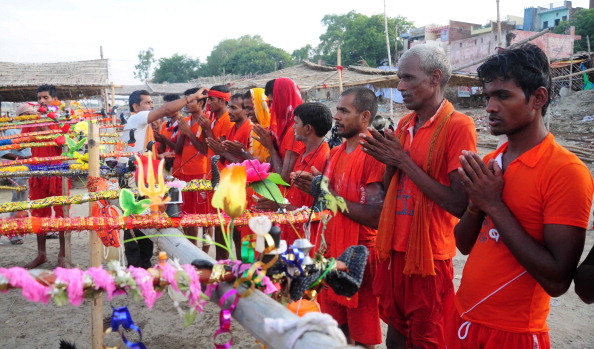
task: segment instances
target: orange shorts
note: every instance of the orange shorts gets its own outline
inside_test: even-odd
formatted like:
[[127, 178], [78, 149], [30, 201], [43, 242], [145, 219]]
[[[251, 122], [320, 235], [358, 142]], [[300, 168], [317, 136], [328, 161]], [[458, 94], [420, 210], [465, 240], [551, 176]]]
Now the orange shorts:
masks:
[[[210, 201], [208, 195], [209, 192], [203, 191], [182, 191], [182, 200], [181, 209], [184, 214], [205, 214], [209, 212]], [[189, 182], [194, 179], [204, 179], [207, 175], [186, 175], [180, 174], [176, 177], [183, 181]]]
[[454, 294], [453, 277], [453, 265], [451, 259], [443, 261], [439, 260], [434, 261], [436, 275], [424, 277], [418, 275], [408, 276], [403, 274], [405, 263], [405, 253], [393, 251], [389, 259], [380, 263], [373, 284], [373, 293], [379, 297], [379, 309], [382, 320], [393, 327], [407, 338], [407, 347], [432, 348], [445, 348], [444, 330], [444, 311], [448, 311], [453, 305]]
[[483, 325], [463, 320], [458, 313], [455, 307], [451, 307], [446, 323], [446, 341], [448, 349], [470, 349], [474, 348], [491, 349], [497, 349], [501, 348], [512, 349], [522, 349], [526, 348], [533, 349], [550, 349], [550, 340], [548, 332], [534, 333], [517, 333], [494, 329]]
[[[338, 323], [340, 326], [348, 324], [350, 337], [356, 342], [367, 345], [382, 344], [382, 338], [378, 305], [378, 301], [377, 297], [373, 295], [371, 281], [364, 279], [358, 293], [358, 308], [350, 308], [326, 298], [327, 290], [322, 290], [318, 297], [322, 312], [330, 314]], [[370, 269], [366, 268], [366, 272]]]

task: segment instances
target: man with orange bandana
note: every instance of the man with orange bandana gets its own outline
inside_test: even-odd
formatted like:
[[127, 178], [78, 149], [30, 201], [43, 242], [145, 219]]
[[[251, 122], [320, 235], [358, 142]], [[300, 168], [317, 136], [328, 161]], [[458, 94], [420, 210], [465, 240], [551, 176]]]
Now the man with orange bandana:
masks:
[[444, 90], [451, 74], [451, 68], [445, 52], [439, 47], [427, 45], [418, 45], [405, 52], [399, 62], [398, 74], [400, 81], [397, 88], [402, 93], [405, 106], [412, 112], [401, 119], [395, 132], [386, 128], [383, 136], [371, 127], [370, 134], [365, 136], [364, 151], [387, 165], [383, 183], [387, 191], [380, 219], [376, 244], [379, 253], [380, 263], [374, 282], [374, 293], [379, 296], [382, 319], [388, 324], [386, 343], [387, 348], [445, 348], [444, 310], [452, 305], [454, 293], [452, 258], [457, 254], [453, 228], [467, 206], [467, 197], [458, 175], [459, 157], [463, 150], [475, 150], [476, 144], [475, 124], [471, 118], [455, 110], [452, 104], [444, 98]]
[[[209, 119], [203, 115], [199, 117], [198, 121], [203, 131], [202, 139], [211, 138], [218, 141], [224, 141], [227, 134], [232, 127], [228, 111], [228, 105], [231, 96], [228, 87], [221, 85], [217, 85], [210, 88], [208, 95], [207, 103], [209, 112]], [[220, 247], [216, 246], [216, 259], [219, 260], [228, 258], [228, 252]], [[220, 244], [224, 244], [224, 239], [221, 231], [219, 227], [214, 227], [215, 241]], [[209, 169], [210, 169], [210, 160], [215, 154], [212, 148], [208, 148], [207, 156]], [[210, 206], [212, 192], [207, 195], [207, 202]], [[219, 161], [218, 166], [220, 171], [223, 167], [223, 162]], [[211, 212], [216, 212], [211, 207]]]
[[592, 177], [588, 169], [575, 155], [556, 143], [552, 134], [547, 131], [544, 118], [551, 96], [551, 78], [549, 60], [543, 51], [535, 45], [527, 45], [502, 52], [483, 63], [477, 70], [484, 87], [492, 135], [507, 135], [508, 142], [481, 160], [475, 153], [467, 151], [461, 156], [459, 174], [471, 202], [455, 230], [457, 245], [462, 254], [469, 254], [448, 324], [447, 337], [448, 348], [551, 348], [546, 321], [549, 311], [550, 297], [558, 297], [568, 290], [583, 249], [594, 189]]
[[326, 287], [318, 296], [323, 311], [332, 315], [351, 343], [354, 342], [367, 348], [373, 348], [382, 342], [377, 298], [372, 292], [372, 282], [377, 266], [377, 255], [375, 248], [376, 228], [384, 196], [382, 181], [385, 166], [364, 152], [360, 144], [362, 133], [366, 133], [371, 121], [376, 114], [378, 106], [374, 92], [364, 87], [353, 87], [344, 91], [338, 101], [336, 113], [334, 119], [340, 136], [345, 138], [345, 143], [331, 150], [329, 164], [325, 172], [330, 181], [329, 186], [332, 193], [345, 199], [348, 211], [338, 213], [330, 220], [324, 233], [327, 246], [324, 256], [335, 258], [341, 255], [350, 245], [365, 245], [369, 250], [369, 256], [361, 286], [357, 294], [350, 298], [336, 295], [332, 289]]

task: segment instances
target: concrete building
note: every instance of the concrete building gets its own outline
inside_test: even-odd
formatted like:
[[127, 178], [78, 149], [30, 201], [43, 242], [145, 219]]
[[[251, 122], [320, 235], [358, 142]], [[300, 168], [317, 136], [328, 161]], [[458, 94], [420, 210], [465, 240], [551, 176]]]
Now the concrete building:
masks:
[[541, 31], [547, 28], [551, 29], [551, 31], [563, 21], [568, 21], [571, 16], [580, 8], [572, 8], [572, 1], [561, 1], [559, 2], [551, 3], [547, 6], [542, 6], [525, 8], [524, 13], [524, 25], [522, 29], [528, 31]]

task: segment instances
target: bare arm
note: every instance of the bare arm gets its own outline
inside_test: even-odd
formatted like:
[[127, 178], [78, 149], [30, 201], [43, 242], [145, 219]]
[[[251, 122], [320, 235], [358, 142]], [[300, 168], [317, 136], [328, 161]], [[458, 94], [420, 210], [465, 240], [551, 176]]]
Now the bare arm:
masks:
[[455, 238], [457, 247], [463, 255], [467, 255], [470, 253], [480, 232], [485, 216], [484, 212], [481, 211], [471, 203], [469, 203], [468, 209], [463, 215], [459, 222], [454, 229]]
[[[377, 229], [382, 208], [385, 193], [382, 185], [379, 181], [374, 183], [371, 183], [366, 186], [366, 191], [367, 203], [363, 204], [346, 200], [345, 199], [348, 210], [348, 212], [343, 212], [344, 215], [350, 219], [358, 223], [372, 228]], [[337, 193], [332, 192], [333, 196]]]
[[206, 88], [202, 88], [194, 94], [184, 97], [186, 98], [181, 98], [174, 101], [164, 103], [162, 106], [154, 110], [150, 111], [148, 115], [147, 122], [149, 124], [168, 115], [172, 115], [176, 113], [189, 103], [195, 100], [205, 97], [204, 92], [208, 90]]
[[[467, 206], [468, 199], [463, 187], [460, 183], [460, 179], [457, 171], [453, 171], [448, 174], [450, 181], [450, 186], [443, 185], [436, 180], [432, 178], [407, 155], [403, 150], [393, 131], [385, 129], [385, 137], [372, 128], [369, 127], [370, 135], [361, 135], [362, 138], [361, 143], [364, 151], [387, 166], [387, 172], [389, 168], [395, 168], [399, 169], [407, 175], [426, 196], [449, 213], [457, 217], [461, 217]], [[385, 173], [384, 182], [387, 182], [387, 177], [390, 173]]]
[[544, 245], [529, 235], [503, 201], [501, 196], [503, 188], [503, 175], [502, 171], [493, 159], [486, 166], [475, 153], [464, 151], [464, 158], [461, 162], [464, 172], [461, 177], [470, 199], [476, 207], [489, 216], [500, 234], [500, 239], [518, 261], [543, 288], [550, 295], [556, 297], [566, 292], [572, 281], [573, 275], [583, 249], [585, 238], [585, 229], [568, 225], [546, 224], [544, 228]]
[[594, 303], [594, 248], [592, 248], [587, 256], [583, 262], [577, 269], [574, 279], [575, 285], [575, 291], [578, 295], [585, 303], [590, 304]]

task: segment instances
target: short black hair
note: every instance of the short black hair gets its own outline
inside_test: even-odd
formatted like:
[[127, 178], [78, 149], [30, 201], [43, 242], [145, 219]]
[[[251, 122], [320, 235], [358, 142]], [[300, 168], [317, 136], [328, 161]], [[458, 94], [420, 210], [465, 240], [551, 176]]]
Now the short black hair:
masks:
[[[200, 89], [200, 87], [194, 87], [196, 88], [191, 88], [184, 91], [184, 96], [189, 96], [199, 91]], [[206, 94], [205, 97], [198, 100], [196, 101], [199, 102], [203, 102], [203, 108], [206, 104], [207, 95], [206, 97]]]
[[165, 102], [169, 102], [174, 101], [180, 98], [179, 94], [167, 94], [163, 97], [163, 101]]
[[378, 102], [377, 98], [375, 94], [371, 89], [361, 86], [357, 86], [346, 89], [342, 92], [341, 96], [345, 96], [347, 95], [354, 94], [353, 105], [359, 113], [366, 111], [370, 111], [370, 123], [377, 114], [378, 106]]
[[136, 104], [140, 104], [142, 100], [141, 96], [143, 95], [150, 96], [150, 93], [146, 90], [137, 90], [131, 93], [129, 97], [129, 106], [130, 112], [134, 112], [133, 105]]
[[249, 90], [243, 94], [243, 98], [246, 99], [250, 99], [251, 101], [252, 97], [252, 93], [251, 90]]
[[243, 104], [244, 96], [244, 94], [240, 93], [235, 93], [237, 94], [233, 94], [230, 98], [230, 100], [239, 99], [241, 99], [242, 103], [242, 109], [244, 109], [245, 108]]
[[314, 129], [317, 136], [322, 137], [326, 135], [332, 126], [332, 111], [325, 105], [318, 102], [309, 102], [301, 104], [295, 108], [294, 112], [295, 116], [300, 118], [304, 125], [311, 125]]
[[538, 46], [531, 44], [525, 44], [521, 46], [513, 49], [505, 50], [499, 54], [489, 59], [477, 68], [478, 76], [483, 85], [498, 79], [505, 81], [510, 80], [515, 82], [524, 92], [526, 103], [538, 88], [543, 87], [548, 91], [548, 100], [543, 106], [541, 115], [545, 116], [551, 97], [551, 91], [552, 81], [549, 62], [547, 56]]
[[44, 92], [47, 91], [52, 98], [56, 98], [57, 96], [57, 90], [55, 86], [50, 84], [41, 84], [37, 89], [36, 93]]
[[272, 95], [273, 97], [273, 92], [274, 86], [276, 79], [271, 79], [273, 80], [269, 80], [265, 85], [264, 91], [265, 90], [264, 94], [267, 96]]

